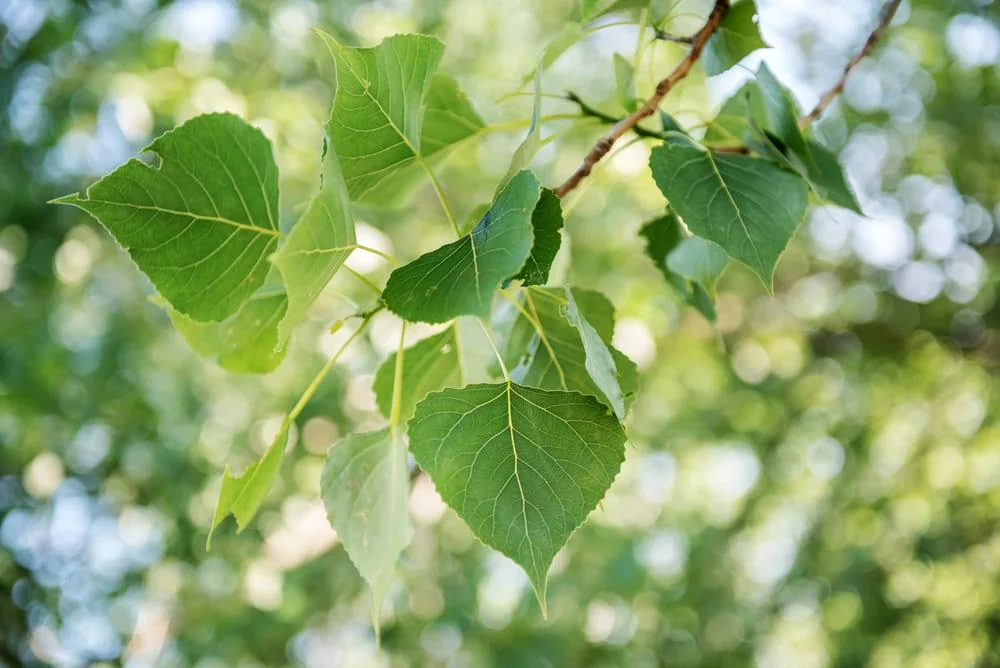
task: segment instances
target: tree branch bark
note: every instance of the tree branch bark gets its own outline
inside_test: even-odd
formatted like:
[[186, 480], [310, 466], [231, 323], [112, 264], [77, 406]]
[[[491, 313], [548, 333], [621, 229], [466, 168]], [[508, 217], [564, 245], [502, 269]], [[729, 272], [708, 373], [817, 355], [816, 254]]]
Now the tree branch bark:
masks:
[[700, 56], [707, 42], [718, 28], [730, 7], [730, 0], [717, 0], [703, 27], [692, 37], [690, 50], [685, 57], [666, 78], [659, 82], [653, 95], [644, 105], [631, 114], [615, 124], [595, 145], [585, 157], [582, 163], [572, 175], [554, 191], [560, 199], [577, 187], [581, 181], [589, 175], [594, 167], [611, 149], [616, 141], [632, 129], [642, 120], [652, 115], [659, 107], [662, 100], [673, 87], [688, 74], [691, 68]]
[[805, 127], [817, 119], [831, 102], [842, 92], [849, 76], [854, 69], [863, 59], [871, 54], [885, 31], [891, 22], [902, 0], [890, 0], [881, 10], [879, 20], [876, 26], [870, 34], [862, 48], [848, 63], [838, 81], [822, 96], [817, 104], [809, 113], [802, 116], [798, 121], [799, 127]]

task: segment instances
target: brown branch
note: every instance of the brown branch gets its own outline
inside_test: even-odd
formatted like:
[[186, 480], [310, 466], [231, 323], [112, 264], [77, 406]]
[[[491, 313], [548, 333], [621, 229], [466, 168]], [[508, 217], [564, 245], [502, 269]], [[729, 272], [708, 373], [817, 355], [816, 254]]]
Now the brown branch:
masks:
[[589, 175], [594, 167], [611, 149], [616, 141], [632, 129], [642, 120], [653, 114], [669, 91], [686, 76], [701, 54], [707, 42], [718, 28], [730, 7], [730, 0], [717, 0], [703, 27], [692, 37], [691, 48], [687, 55], [666, 78], [659, 82], [652, 97], [641, 107], [615, 124], [595, 145], [585, 157], [582, 163], [572, 175], [554, 191], [560, 199], [577, 187], [581, 181]]
[[841, 76], [833, 87], [824, 94], [814, 108], [809, 113], [802, 116], [798, 121], [799, 127], [805, 127], [817, 119], [831, 102], [843, 91], [847, 79], [853, 70], [862, 60], [873, 52], [878, 42], [892, 20], [902, 0], [889, 0], [881, 11], [878, 23], [870, 34], [861, 50], [848, 62]]

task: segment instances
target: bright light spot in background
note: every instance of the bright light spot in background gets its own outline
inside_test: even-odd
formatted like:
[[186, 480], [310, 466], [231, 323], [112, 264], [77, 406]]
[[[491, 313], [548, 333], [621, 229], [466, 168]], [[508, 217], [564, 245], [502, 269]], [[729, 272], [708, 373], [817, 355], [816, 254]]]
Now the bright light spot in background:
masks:
[[909, 301], [919, 303], [926, 303], [931, 301], [940, 294], [944, 281], [943, 274], [937, 265], [924, 262], [910, 262], [892, 274], [893, 287], [900, 296]]
[[638, 142], [621, 149], [614, 153], [610, 160], [610, 167], [618, 174], [623, 177], [636, 177], [645, 175], [648, 171], [650, 148], [646, 143]]
[[337, 535], [330, 525], [323, 502], [319, 499], [307, 500], [298, 496], [291, 496], [282, 503], [282, 524], [267, 536], [265, 542], [265, 553], [270, 563], [280, 570], [289, 570], [309, 561], [329, 550], [337, 542]]
[[227, 0], [179, 0], [168, 7], [158, 22], [156, 30], [160, 35], [165, 36], [181, 44], [185, 49], [202, 52], [210, 51], [218, 43], [231, 37], [235, 28], [239, 23], [239, 13], [235, 5]]
[[853, 230], [854, 250], [860, 259], [873, 266], [890, 269], [902, 265], [910, 256], [913, 250], [913, 232], [900, 217], [874, 217], [866, 220], [864, 224], [856, 225]]
[[758, 384], [767, 378], [771, 371], [771, 360], [767, 351], [759, 342], [752, 340], [743, 340], [734, 348], [731, 359], [733, 370], [740, 379], [749, 384]]
[[275, 41], [285, 46], [302, 47], [311, 36], [310, 31], [313, 26], [317, 24], [318, 10], [314, 3], [293, 0], [282, 5], [272, 13], [270, 21], [270, 29]]
[[672, 529], [666, 529], [657, 533], [644, 537], [636, 544], [635, 549], [636, 558], [652, 576], [662, 579], [670, 579], [678, 576], [683, 572], [688, 556], [688, 545], [686, 537], [679, 531]]
[[845, 456], [844, 449], [840, 442], [830, 436], [813, 441], [806, 449], [805, 458], [807, 468], [815, 476], [823, 480], [831, 480], [839, 474], [843, 467]]
[[428, 476], [422, 475], [417, 478], [412, 486], [412, 490], [409, 502], [411, 512], [418, 523], [424, 525], [432, 525], [438, 522], [447, 508]]
[[[383, 232], [366, 223], [358, 221], [356, 225], [356, 236], [358, 245], [367, 246], [391, 255], [393, 251], [392, 243], [388, 236]], [[364, 250], [356, 250], [350, 254], [345, 264], [350, 268], [362, 274], [367, 274], [385, 266], [387, 261], [375, 254]]]
[[644, 456], [636, 470], [636, 477], [635, 484], [638, 495], [645, 501], [656, 504], [661, 503], [667, 498], [674, 485], [676, 474], [676, 464], [673, 456], [665, 452], [654, 452]]
[[245, 118], [247, 111], [247, 104], [245, 98], [233, 92], [221, 81], [215, 78], [207, 77], [198, 81], [193, 88], [189, 104], [191, 109], [185, 109], [181, 116], [185, 118], [205, 113], [230, 112]]
[[258, 559], [251, 562], [244, 574], [244, 597], [246, 601], [258, 609], [270, 611], [276, 610], [281, 606], [283, 594], [283, 578], [280, 570], [267, 559]]
[[23, 479], [24, 488], [30, 495], [36, 498], [46, 498], [52, 495], [63, 481], [65, 473], [61, 460], [54, 454], [50, 452], [42, 452], [33, 459], [24, 470]]
[[529, 584], [527, 576], [516, 564], [500, 554], [490, 553], [486, 558], [485, 568], [487, 575], [481, 580], [477, 589], [477, 615], [485, 627], [496, 629], [503, 628], [509, 623], [516, 608]]
[[935, 212], [927, 215], [919, 228], [918, 237], [921, 249], [926, 256], [931, 258], [940, 259], [950, 255], [954, 250], [958, 242], [958, 230], [954, 222], [950, 217]]
[[617, 321], [613, 337], [613, 345], [629, 357], [641, 370], [647, 367], [656, 359], [656, 344], [648, 326], [640, 320], [627, 317]]
[[994, 64], [1000, 55], [1000, 33], [990, 20], [985, 18], [968, 14], [960, 14], [952, 19], [947, 26], [946, 35], [948, 49], [957, 60], [965, 67], [984, 67]]
[[457, 652], [461, 648], [463, 637], [461, 631], [455, 624], [440, 623], [427, 626], [420, 636], [420, 645], [429, 656], [438, 661], [443, 661]]
[[629, 607], [621, 598], [610, 601], [594, 601], [589, 604], [587, 610], [587, 618], [584, 631], [589, 641], [593, 643], [605, 643], [615, 645], [624, 645], [633, 637], [636, 626]]
[[703, 447], [694, 453], [693, 466], [686, 473], [687, 480], [698, 486], [692, 492], [713, 521], [721, 521], [727, 519], [737, 503], [755, 486], [760, 473], [760, 463], [751, 449], [745, 446], [736, 444]]
[[115, 120], [125, 138], [135, 143], [143, 142], [149, 137], [153, 127], [153, 118], [151, 110], [143, 98], [135, 94], [126, 94], [115, 98], [114, 103]]
[[7, 291], [13, 285], [15, 273], [16, 259], [12, 251], [0, 246], [0, 293]]

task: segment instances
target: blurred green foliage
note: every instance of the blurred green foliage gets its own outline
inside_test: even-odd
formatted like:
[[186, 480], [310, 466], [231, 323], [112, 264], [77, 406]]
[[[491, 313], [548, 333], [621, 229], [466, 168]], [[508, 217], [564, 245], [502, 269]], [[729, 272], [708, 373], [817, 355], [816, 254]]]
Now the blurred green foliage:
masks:
[[[617, 153], [569, 200], [560, 278], [607, 293], [620, 313], [614, 342], [640, 366], [643, 384], [629, 421], [627, 461], [609, 496], [556, 560], [549, 587], [549, 619], [542, 621], [523, 573], [479, 544], [420, 476], [409, 503], [417, 528], [387, 602], [382, 651], [375, 651], [364, 587], [326, 522], [317, 494], [324, 453], [337, 436], [380, 425], [370, 387], [374, 369], [396, 346], [399, 322], [383, 312], [301, 415], [281, 477], [252, 528], [239, 536], [226, 524], [203, 551], [223, 465], [241, 466], [258, 456], [309, 378], [347, 334], [327, 332], [328, 323], [372, 304], [372, 292], [350, 275], [338, 275], [276, 373], [261, 377], [230, 375], [188, 350], [128, 259], [90, 219], [43, 202], [81, 187], [139, 151], [153, 136], [198, 113], [230, 109], [263, 128], [276, 146], [286, 225], [316, 187], [320, 140], [334, 87], [332, 63], [310, 28], [322, 27], [347, 43], [369, 44], [398, 31], [438, 34], [448, 46], [441, 69], [456, 76], [489, 123], [525, 127], [529, 97], [501, 98], [524, 81], [542, 49], [578, 11], [571, 2], [265, 2], [221, 0], [90, 2], [13, 0], [0, 6], [0, 366], [0, 665], [313, 666], [984, 666], [1000, 664], [1000, 429], [997, 410], [1000, 309], [995, 303], [1000, 157], [1000, 10], [988, 0], [913, 0], [905, 4], [879, 51], [861, 66], [816, 131], [842, 158], [867, 218], [821, 206], [807, 221], [777, 268], [775, 297], [767, 297], [749, 271], [732, 267], [718, 284], [718, 331], [681, 304], [643, 253], [638, 228], [664, 205], [645, 168], [650, 145], [637, 143]], [[807, 102], [814, 100], [864, 38], [877, 7], [871, 2], [818, 3], [778, 0], [760, 3], [770, 66]], [[610, 26], [594, 33], [555, 62], [542, 82], [546, 93], [573, 92], [619, 114], [612, 54], [635, 59], [636, 27]], [[431, 192], [425, 187], [400, 211], [365, 210], [359, 238], [408, 259], [451, 238]], [[524, 129], [469, 143], [449, 160], [440, 177], [463, 220], [489, 197]], [[567, 175], [602, 130], [592, 123], [557, 121], [545, 126], [560, 138], [541, 152], [535, 166], [549, 186]], [[668, 97], [667, 110], [689, 129], [705, 123], [745, 71], [711, 81], [695, 74]], [[683, 51], [682, 46], [644, 41], [635, 79], [640, 98]], [[691, 1], [672, 9], [663, 29], [684, 35], [708, 3]], [[388, 268], [354, 257], [349, 264], [382, 285]], [[543, 114], [575, 114], [574, 104], [546, 98]]]

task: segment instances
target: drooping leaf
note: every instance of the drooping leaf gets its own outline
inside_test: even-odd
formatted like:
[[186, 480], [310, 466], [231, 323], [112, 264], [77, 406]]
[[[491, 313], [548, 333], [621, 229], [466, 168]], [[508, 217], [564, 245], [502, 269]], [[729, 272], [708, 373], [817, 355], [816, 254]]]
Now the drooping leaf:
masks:
[[[750, 98], [751, 112], [758, 126], [765, 129], [776, 137], [793, 152], [800, 155], [806, 154], [807, 150], [804, 136], [798, 124], [798, 111], [797, 106], [789, 91], [778, 80], [764, 62], [759, 66], [754, 82], [757, 86], [751, 89]], [[760, 95], [760, 103], [754, 100], [755, 95]]]
[[276, 254], [273, 261], [283, 276], [288, 298], [287, 312], [279, 326], [279, 343], [284, 346], [295, 327], [305, 320], [307, 311], [354, 249], [356, 244], [355, 226], [347, 191], [335, 152], [328, 148], [323, 160], [322, 181], [321, 187]]
[[531, 253], [533, 237], [531, 217], [540, 195], [540, 184], [531, 172], [523, 171], [516, 175], [499, 194], [488, 212], [469, 235], [423, 255], [392, 272], [383, 293], [383, 300], [390, 310], [407, 320], [434, 323], [445, 322], [459, 315], [487, 316], [489, 312], [494, 291], [502, 281], [518, 273]]
[[233, 114], [206, 114], [192, 119], [155, 139], [146, 149], [161, 158], [157, 168], [133, 158], [91, 186], [83, 197], [76, 193], [53, 201], [76, 206], [98, 219], [122, 245], [168, 303], [180, 313], [198, 321], [220, 321], [232, 315], [262, 285], [269, 269], [266, 259], [275, 250], [279, 234], [277, 169], [268, 139], [258, 130]]
[[[562, 289], [531, 287], [522, 291], [519, 315], [513, 322], [504, 342], [503, 355], [515, 382], [544, 389], [577, 391], [594, 396], [611, 406], [611, 402], [593, 380], [586, 366], [587, 354], [580, 333], [563, 315], [563, 306], [567, 302]], [[638, 382], [638, 374], [634, 363], [610, 345], [614, 327], [614, 310], [609, 300], [598, 292], [574, 287], [573, 292], [579, 311], [611, 352], [622, 393], [627, 399], [636, 393]]]
[[668, 265], [669, 255], [685, 240], [685, 233], [679, 220], [674, 212], [669, 210], [665, 215], [647, 222], [640, 230], [640, 235], [646, 240], [646, 253], [664, 276], [667, 282], [687, 304], [695, 308], [711, 322], [716, 321], [716, 312], [712, 298], [703, 286], [673, 271]]
[[176, 329], [196, 352], [203, 356], [213, 360], [228, 371], [239, 373], [267, 373], [275, 369], [284, 360], [285, 347], [278, 347], [278, 326], [287, 310], [287, 297], [280, 285], [271, 289], [266, 285], [249, 298], [234, 315], [221, 322], [201, 322], [193, 320], [168, 307], [168, 313]]
[[673, 272], [705, 287], [709, 294], [714, 294], [716, 283], [728, 264], [729, 258], [723, 250], [717, 244], [697, 236], [691, 236], [683, 240], [673, 249], [668, 254], [666, 260], [667, 267]]
[[707, 43], [702, 58], [705, 70], [710, 76], [719, 74], [738, 64], [741, 60], [755, 50], [768, 47], [761, 36], [755, 20], [756, 8], [753, 0], [742, 0], [731, 7], [717, 30]]
[[821, 199], [863, 215], [861, 208], [853, 191], [849, 185], [836, 154], [815, 140], [807, 139], [806, 144], [808, 153], [805, 157], [806, 177], [812, 187]]
[[565, 294], [568, 303], [562, 311], [563, 315], [579, 332], [585, 355], [585, 367], [591, 379], [607, 399], [619, 420], [624, 419], [625, 413], [624, 394], [619, 383], [617, 368], [609, 347], [594, 328], [581, 313], [570, 289], [566, 287]]
[[534, 239], [530, 255], [521, 270], [514, 278], [522, 281], [524, 285], [544, 285], [548, 280], [550, 269], [561, 244], [561, 230], [564, 222], [560, 200], [551, 189], [543, 188], [532, 215], [532, 223]]
[[762, 63], [754, 79], [746, 84], [724, 104], [718, 116], [707, 131], [705, 139], [709, 144], [730, 145], [742, 144], [800, 173], [820, 198], [861, 214], [860, 207], [844, 176], [835, 154], [814, 140], [806, 138], [798, 125], [798, 109], [790, 93], [777, 79], [766, 65]]
[[[422, 340], [404, 351], [399, 416], [401, 423], [410, 419], [417, 403], [431, 392], [448, 387], [460, 387], [465, 381], [457, 324], [453, 323], [449, 328], [435, 335]], [[397, 354], [393, 353], [379, 367], [374, 377], [373, 388], [379, 409], [386, 418], [390, 417], [394, 385], [394, 378]]]
[[498, 384], [483, 384], [435, 392], [419, 403], [409, 426], [410, 449], [419, 465], [428, 473], [444, 501], [458, 513], [481, 541], [511, 558], [527, 572], [544, 613], [547, 573], [554, 556], [605, 495], [616, 476], [624, 458], [625, 431], [608, 410], [594, 398], [571, 392], [541, 390], [507, 382]]
[[[432, 168], [443, 163], [459, 143], [473, 136], [486, 127], [485, 122], [472, 105], [467, 96], [453, 77], [439, 72], [433, 76], [424, 104], [424, 112], [419, 150], [427, 165]], [[392, 177], [382, 181], [368, 190], [359, 200], [367, 204], [383, 208], [399, 206], [405, 203], [427, 178], [426, 169], [417, 161], [411, 161], [394, 169]]]
[[425, 101], [444, 48], [438, 38], [421, 35], [393, 35], [372, 48], [352, 48], [344, 46], [325, 33], [320, 33], [335, 60], [337, 76], [337, 89], [327, 129], [333, 149], [338, 158], [351, 200], [358, 200], [420, 158]]
[[350, 559], [372, 590], [374, 624], [378, 630], [381, 607], [392, 581], [400, 554], [410, 542], [412, 531], [408, 510], [409, 482], [405, 443], [388, 428], [376, 432], [353, 434], [333, 445], [328, 452], [321, 478], [321, 494], [330, 522], [344, 545]]
[[650, 161], [654, 179], [671, 206], [693, 233], [718, 244], [732, 257], [750, 267], [771, 291], [773, 286], [773, 273], [778, 260], [804, 216], [807, 203], [805, 181], [798, 175], [763, 159], [740, 155], [718, 154], [691, 146], [664, 144], [652, 150]]
[[637, 102], [637, 94], [634, 69], [632, 63], [616, 52], [613, 57], [613, 62], [616, 85], [617, 98], [619, 103], [625, 111], [630, 113], [636, 110]]
[[207, 539], [207, 548], [210, 549], [212, 536], [215, 530], [228, 514], [232, 514], [236, 520], [238, 531], [244, 530], [255, 515], [280, 468], [287, 438], [288, 424], [283, 422], [279, 431], [263, 456], [251, 465], [239, 476], [231, 475], [228, 464], [225, 469], [219, 496]]

